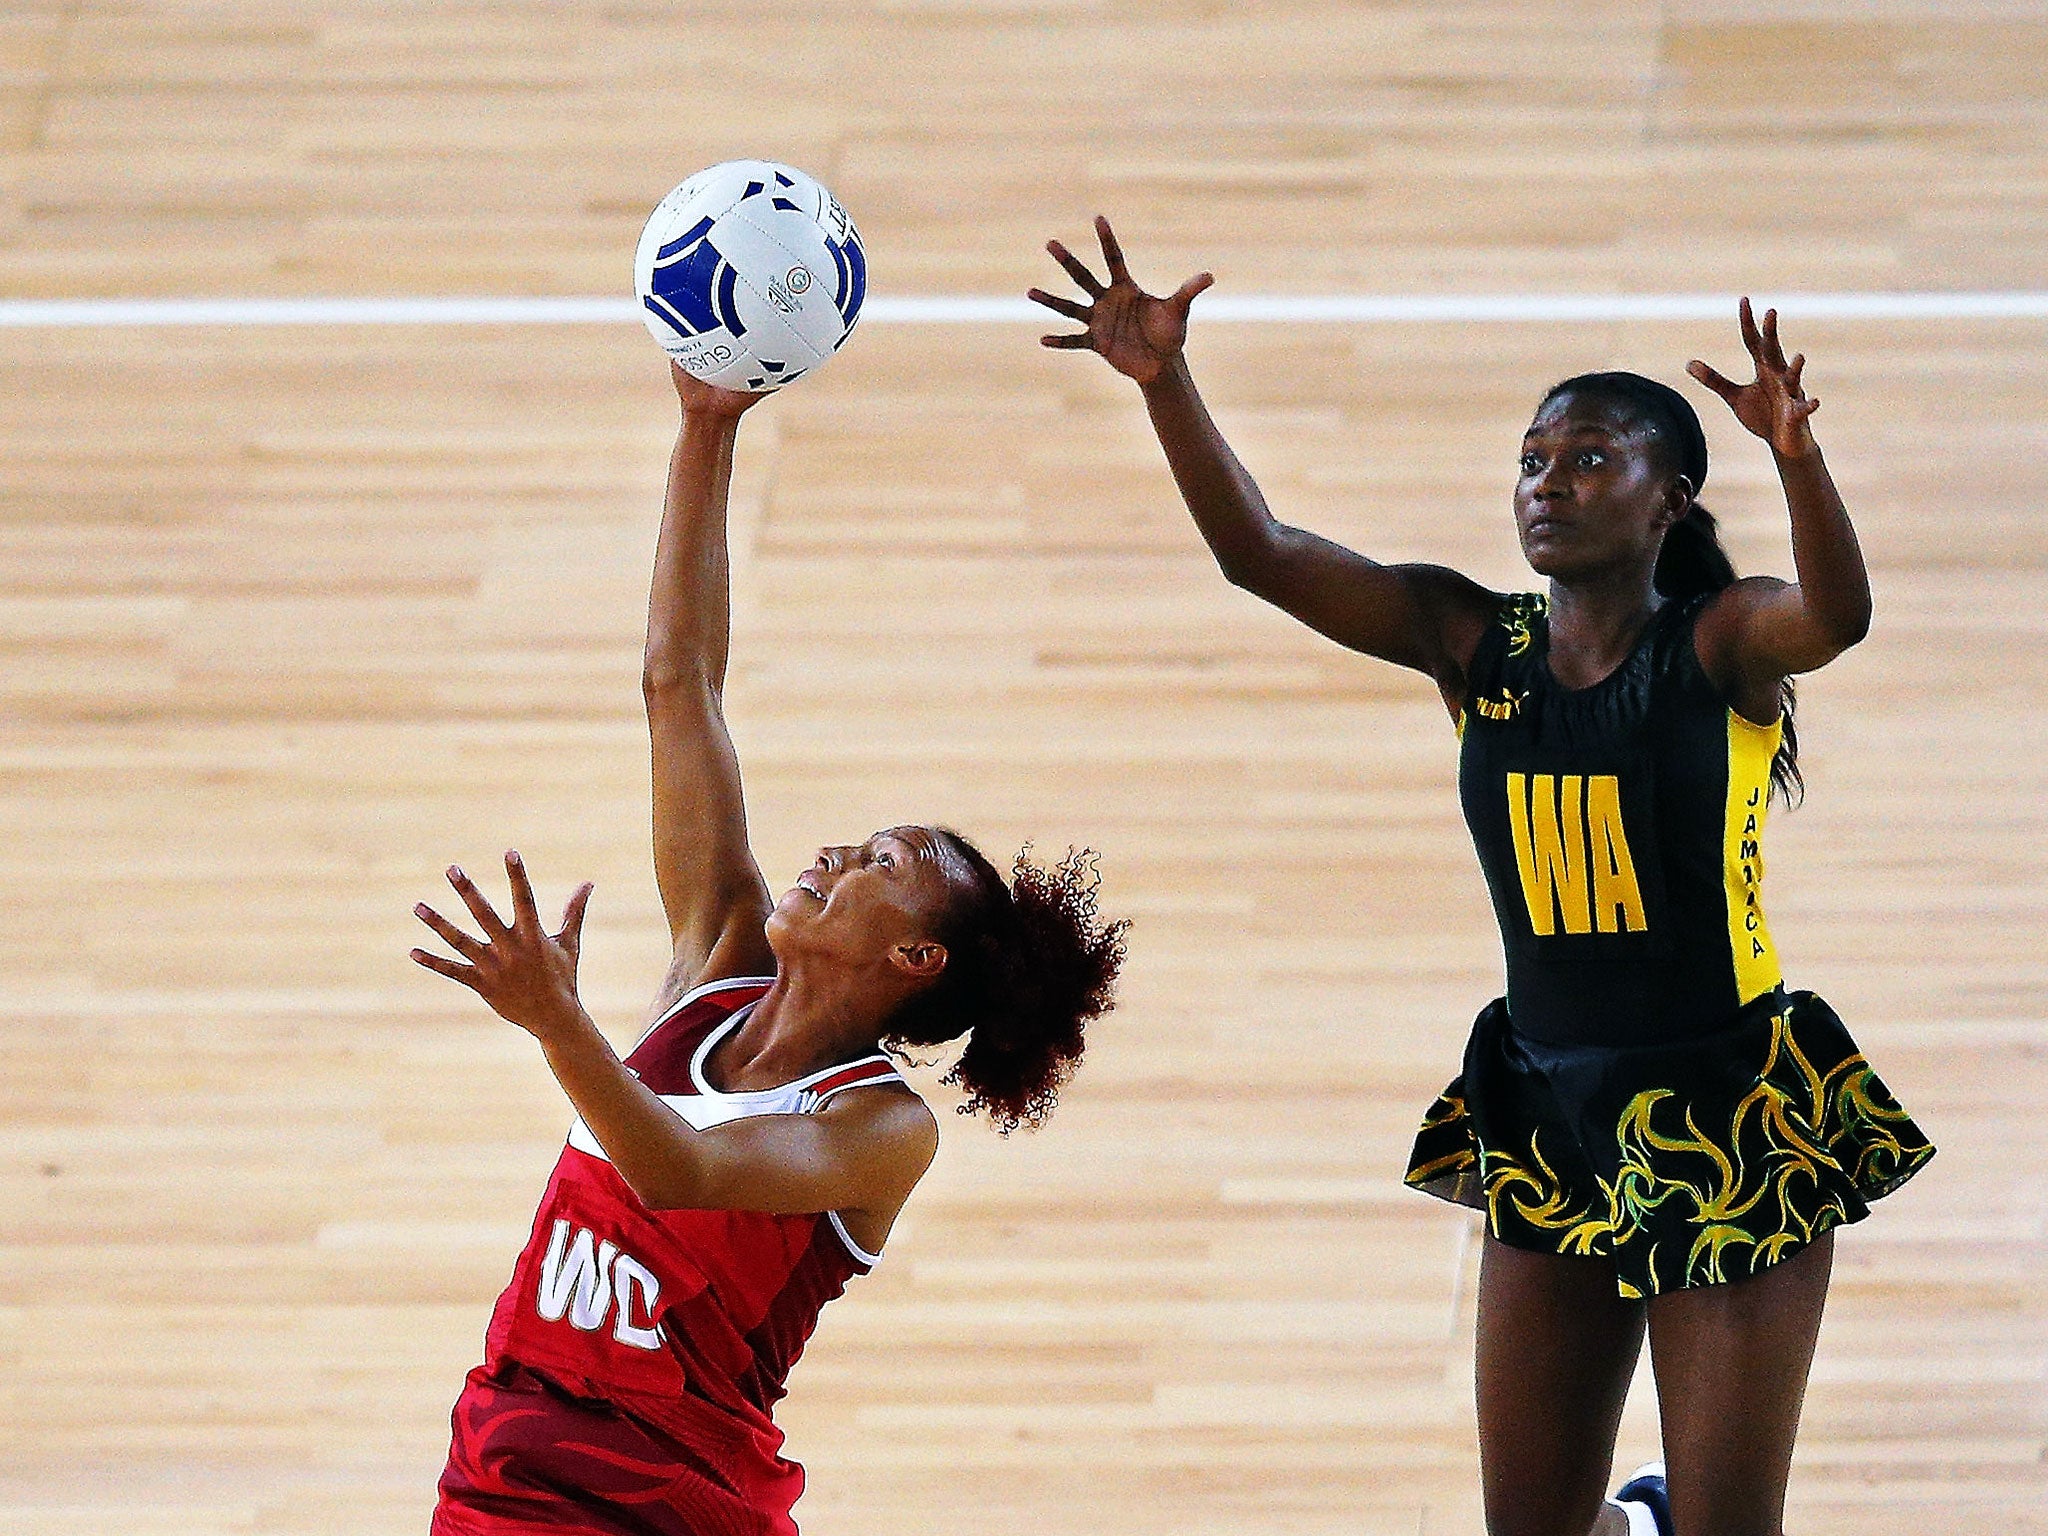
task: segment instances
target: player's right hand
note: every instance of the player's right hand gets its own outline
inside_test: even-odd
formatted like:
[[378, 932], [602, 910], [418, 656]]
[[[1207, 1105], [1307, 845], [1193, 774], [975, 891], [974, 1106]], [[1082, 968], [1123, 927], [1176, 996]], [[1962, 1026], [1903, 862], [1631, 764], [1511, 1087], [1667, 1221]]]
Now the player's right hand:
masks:
[[1142, 385], [1151, 384], [1180, 352], [1186, 339], [1189, 309], [1195, 297], [1214, 283], [1213, 275], [1204, 271], [1188, 279], [1171, 295], [1163, 298], [1142, 292], [1131, 276], [1123, 254], [1107, 219], [1098, 215], [1094, 222], [1110, 278], [1106, 286], [1056, 239], [1048, 241], [1046, 249], [1091, 300], [1086, 305], [1032, 287], [1026, 297], [1086, 327], [1082, 332], [1042, 336], [1042, 345], [1052, 349], [1095, 350], [1116, 370]]
[[413, 962], [471, 988], [501, 1017], [528, 1031], [543, 1043], [588, 1022], [576, 990], [581, 930], [593, 886], [583, 883], [569, 898], [558, 933], [548, 934], [539, 918], [532, 886], [519, 853], [511, 850], [504, 859], [513, 898], [514, 921], [508, 925], [461, 867], [451, 866], [446, 876], [485, 936], [480, 941], [424, 903], [416, 904], [414, 914], [462, 958], [458, 962], [416, 947], [409, 953]]
[[766, 397], [765, 393], [733, 390], [710, 384], [695, 377], [671, 359], [673, 381], [686, 415], [735, 418]]

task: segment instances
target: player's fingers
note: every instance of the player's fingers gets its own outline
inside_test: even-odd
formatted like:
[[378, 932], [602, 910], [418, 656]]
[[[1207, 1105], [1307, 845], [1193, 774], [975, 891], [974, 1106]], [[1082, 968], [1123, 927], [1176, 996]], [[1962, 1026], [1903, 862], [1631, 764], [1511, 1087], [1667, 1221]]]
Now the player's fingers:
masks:
[[1173, 295], [1171, 302], [1185, 314], [1195, 297], [1212, 286], [1215, 280], [1213, 274], [1203, 271], [1187, 279]]
[[1693, 378], [1719, 395], [1725, 400], [1731, 400], [1740, 388], [1703, 361], [1696, 359], [1688, 363], [1687, 371]]
[[1128, 281], [1130, 276], [1124, 254], [1109, 222], [1105, 216], [1096, 215], [1094, 223], [1112, 282]]
[[458, 982], [475, 990], [476, 986], [474, 968], [433, 954], [422, 949], [414, 948], [409, 953], [410, 959], [424, 968]]
[[533, 889], [522, 859], [516, 850], [508, 850], [505, 856], [505, 865], [512, 894], [515, 925], [520, 930], [538, 933], [542, 931]]
[[487, 937], [494, 940], [503, 936], [509, 931], [492, 905], [459, 866], [450, 866], [447, 872], [449, 882], [481, 927]]
[[1821, 401], [1815, 397], [1794, 402], [1794, 406], [1802, 419], [1812, 416], [1820, 407]]
[[1766, 351], [1765, 355], [1772, 367], [1782, 372], [1788, 365], [1779, 339], [1777, 311], [1773, 308], [1766, 310], [1762, 326], [1762, 330]]
[[1744, 295], [1739, 304], [1739, 322], [1744, 345], [1754, 359], [1762, 360], [1762, 339], [1756, 324], [1752, 306], [1748, 297]]
[[589, 882], [585, 882], [573, 893], [565, 905], [561, 927], [556, 937], [559, 942], [574, 955], [580, 950], [580, 936], [589, 901], [595, 886]]
[[459, 954], [472, 961], [480, 959], [485, 952], [486, 947], [425, 903], [417, 903], [414, 909], [414, 916]]
[[1805, 358], [1803, 353], [1794, 355], [1786, 369], [1786, 382], [1790, 392], [1795, 395], [1799, 393]]
[[1077, 334], [1045, 335], [1041, 336], [1041, 345], [1053, 349], [1071, 350], [1086, 349], [1092, 345], [1092, 336], [1086, 332]]
[[1103, 284], [1098, 281], [1085, 265], [1057, 240], [1048, 240], [1046, 249], [1090, 299], [1098, 297], [1105, 291]]
[[1090, 320], [1091, 308], [1069, 299], [1054, 295], [1034, 287], [1026, 292], [1028, 299], [1044, 306], [1065, 317], [1085, 324]]

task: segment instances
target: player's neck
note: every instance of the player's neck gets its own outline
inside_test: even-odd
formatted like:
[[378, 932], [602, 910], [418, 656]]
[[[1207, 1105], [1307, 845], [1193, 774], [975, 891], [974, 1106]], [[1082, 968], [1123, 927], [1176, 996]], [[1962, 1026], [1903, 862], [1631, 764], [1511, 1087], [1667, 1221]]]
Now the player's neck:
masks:
[[821, 977], [785, 964], [770, 987], [737, 1030], [720, 1042], [706, 1062], [715, 1087], [731, 1093], [783, 1086], [830, 1066], [873, 1052], [881, 1028], [871, 1006], [862, 1006], [862, 995], [872, 995], [872, 988], [860, 988], [841, 976]]
[[1569, 583], [1552, 581], [1548, 608], [1549, 664], [1553, 675], [1568, 687], [1578, 687], [1606, 676], [1626, 660], [1659, 604], [1653, 585], [1637, 570], [1598, 573]]

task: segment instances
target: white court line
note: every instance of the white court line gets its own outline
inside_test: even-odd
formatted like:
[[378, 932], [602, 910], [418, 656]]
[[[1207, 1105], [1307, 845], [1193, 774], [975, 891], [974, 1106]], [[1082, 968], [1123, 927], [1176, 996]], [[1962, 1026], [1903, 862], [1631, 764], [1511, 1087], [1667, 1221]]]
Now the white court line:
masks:
[[[435, 297], [240, 299], [85, 299], [0, 301], [0, 328], [149, 327], [153, 326], [637, 324], [641, 311], [630, 298], [598, 296], [566, 297]], [[1199, 300], [1195, 315], [1210, 322], [1289, 323], [1405, 323], [1682, 321], [1727, 319], [1736, 306], [1733, 294], [1548, 293], [1544, 294], [1293, 295], [1213, 294]], [[1790, 292], [1756, 297], [1796, 319], [1877, 320], [2048, 319], [2048, 291], [1951, 292]], [[868, 299], [861, 318], [871, 324], [1033, 323], [1059, 327], [1066, 322], [1019, 296], [875, 297]]]

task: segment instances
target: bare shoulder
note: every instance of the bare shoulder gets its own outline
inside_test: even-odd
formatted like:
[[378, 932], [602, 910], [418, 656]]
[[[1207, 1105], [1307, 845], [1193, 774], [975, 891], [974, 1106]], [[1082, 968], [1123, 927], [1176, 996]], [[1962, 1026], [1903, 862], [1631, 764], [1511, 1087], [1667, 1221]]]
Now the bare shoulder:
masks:
[[904, 1172], [912, 1184], [926, 1172], [936, 1153], [939, 1139], [939, 1123], [927, 1103], [906, 1084], [891, 1082], [841, 1092], [818, 1111], [819, 1118], [846, 1135], [861, 1140], [874, 1158]]
[[1766, 574], [1757, 574], [1738, 578], [1713, 596], [1702, 611], [1702, 621], [1719, 609], [1739, 610], [1788, 590], [1793, 584], [1782, 578]]
[[1433, 563], [1409, 563], [1393, 567], [1420, 600], [1428, 605], [1440, 618], [1477, 629], [1494, 618], [1505, 599], [1505, 595], [1488, 588], [1460, 571]]
[[1782, 604], [1798, 595], [1792, 583], [1771, 575], [1741, 578], [1709, 599], [1701, 610], [1693, 630], [1692, 645], [1699, 666], [1712, 686], [1746, 719], [1765, 725], [1779, 716], [1781, 681], [1790, 669], [1780, 660], [1774, 662], [1767, 638], [1775, 627], [1782, 627]]
[[1792, 584], [1774, 575], [1755, 575], [1739, 578], [1711, 597], [1701, 609], [1694, 628], [1694, 644], [1701, 661], [1711, 675], [1718, 666], [1731, 666], [1747, 626], [1782, 595], [1792, 590]]
[[1437, 564], [1415, 563], [1395, 567], [1423, 619], [1423, 627], [1436, 638], [1433, 652], [1420, 667], [1431, 675], [1455, 719], [1467, 689], [1469, 670], [1487, 627], [1499, 620], [1508, 597], [1485, 586], [1461, 572]]

